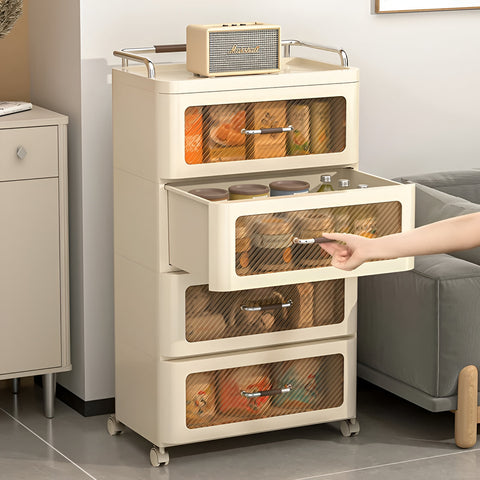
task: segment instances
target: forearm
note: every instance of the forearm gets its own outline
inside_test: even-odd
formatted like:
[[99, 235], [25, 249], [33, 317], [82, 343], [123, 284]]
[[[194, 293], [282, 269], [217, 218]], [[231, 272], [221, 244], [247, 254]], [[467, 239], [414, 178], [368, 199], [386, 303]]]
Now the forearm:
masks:
[[376, 259], [381, 258], [385, 259], [408, 256], [424, 255], [449, 252], [468, 249], [480, 246], [480, 212], [445, 220], [420, 227], [410, 231], [378, 238], [371, 242], [367, 253], [368, 259]]

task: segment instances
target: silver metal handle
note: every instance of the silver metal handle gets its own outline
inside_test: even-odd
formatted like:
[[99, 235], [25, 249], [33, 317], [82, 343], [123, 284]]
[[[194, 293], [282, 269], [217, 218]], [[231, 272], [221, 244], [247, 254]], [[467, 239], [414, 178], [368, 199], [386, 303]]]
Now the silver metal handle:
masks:
[[264, 134], [272, 134], [277, 133], [290, 132], [294, 130], [294, 127], [290, 125], [291, 126], [285, 127], [268, 128], [255, 130], [242, 129], [240, 133], [243, 134], [247, 135]]
[[348, 67], [348, 57], [346, 52], [342, 49], [310, 43], [305, 42], [297, 40], [281, 40], [281, 45], [283, 46], [284, 54], [283, 52], [284, 57], [290, 57], [290, 50], [292, 46], [302, 46], [308, 48], [330, 52], [335, 53], [339, 55], [342, 67]]
[[240, 393], [243, 397], [249, 398], [253, 398], [265, 396], [273, 396], [288, 393], [290, 392], [294, 389], [290, 383], [283, 388], [256, 392], [247, 392], [242, 390]]
[[[148, 78], [155, 78], [155, 67], [153, 62], [148, 58], [141, 55], [142, 54], [159, 53], [182, 52], [186, 52], [186, 44], [177, 44], [173, 45], [157, 45], [152, 47], [126, 48], [119, 51], [114, 51], [112, 55], [122, 58], [122, 68], [128, 67], [128, 61], [131, 60], [144, 63], [147, 69], [148, 74]], [[340, 56], [341, 65], [348, 68], [348, 57], [345, 51], [342, 49], [304, 42], [297, 40], [282, 40], [281, 43], [284, 53], [284, 57], [290, 57], [291, 49], [292, 46], [300, 46], [329, 52], [336, 53]]]
[[251, 307], [244, 305], [240, 307], [242, 311], [259, 311], [274, 310], [292, 307], [293, 305], [293, 301], [288, 299], [287, 303], [267, 305], [263, 306], [257, 306]]
[[335, 242], [335, 240], [325, 238], [325, 237], [314, 238], [308, 239], [303, 239], [296, 237], [294, 237], [292, 241], [295, 244], [303, 245], [306, 244], [322, 243]]
[[21, 161], [22, 160], [26, 157], [27, 153], [27, 150], [21, 145], [17, 147], [16, 153], [17, 159], [18, 157]]

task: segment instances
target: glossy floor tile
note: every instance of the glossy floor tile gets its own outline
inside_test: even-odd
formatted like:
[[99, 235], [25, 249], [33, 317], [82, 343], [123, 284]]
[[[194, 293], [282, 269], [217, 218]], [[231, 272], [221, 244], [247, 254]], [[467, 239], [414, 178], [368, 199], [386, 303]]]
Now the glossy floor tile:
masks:
[[28, 380], [23, 382], [18, 395], [11, 395], [9, 382], [0, 382], [0, 480], [32, 479], [47, 480], [73, 479], [118, 480], [168, 479], [173, 480], [307, 480], [326, 479], [345, 480], [390, 479], [394, 480], [441, 479], [455, 480], [480, 478], [480, 445], [469, 450], [460, 450], [455, 446], [453, 438], [453, 413], [430, 413], [368, 384], [360, 382], [358, 396], [358, 416], [362, 430], [357, 437], [343, 438], [336, 425], [325, 424], [169, 448], [170, 464], [166, 467], [154, 468], [150, 466], [148, 454], [151, 445], [144, 439], [128, 429], [121, 435], [111, 438], [106, 431], [107, 415], [85, 418], [61, 402], [56, 402], [55, 418], [51, 421], [43, 417], [41, 389]]

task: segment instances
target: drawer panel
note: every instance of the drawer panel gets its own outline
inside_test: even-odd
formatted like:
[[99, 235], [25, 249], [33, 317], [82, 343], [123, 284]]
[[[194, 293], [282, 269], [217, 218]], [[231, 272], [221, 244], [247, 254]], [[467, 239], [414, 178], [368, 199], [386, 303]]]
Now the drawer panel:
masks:
[[[334, 165], [356, 165], [358, 161], [358, 81], [334, 84], [282, 87], [269, 89], [233, 90], [228, 92], [228, 104], [221, 92], [197, 92], [186, 95], [154, 94], [119, 83], [114, 85], [114, 100], [116, 113], [114, 117], [115, 167], [156, 182], [164, 182], [168, 180], [248, 173], [252, 171], [273, 171]], [[267, 129], [285, 129], [280, 131]]]
[[[326, 339], [355, 334], [356, 326], [357, 282], [356, 278], [245, 290], [230, 292], [213, 292], [195, 276], [179, 272], [160, 274], [159, 292], [160, 348], [163, 356], [171, 358], [247, 349], [321, 339]], [[137, 276], [142, 268], [131, 264], [127, 277], [117, 286], [123, 290], [117, 296], [117, 312], [128, 312], [127, 304], [134, 305], [136, 313], [145, 309], [145, 289], [141, 300], [133, 298], [135, 290], [133, 285], [123, 285], [127, 282], [144, 284]]]
[[193, 360], [181, 360], [162, 362], [160, 369], [161, 380], [170, 388], [161, 391], [160, 396], [163, 407], [159, 415], [159, 423], [162, 427], [161, 444], [185, 443], [248, 433], [337, 420], [355, 417], [355, 395], [356, 355], [355, 338], [298, 345], [292, 347], [274, 348], [241, 354], [232, 354], [219, 357], [199, 357]]
[[[169, 208], [169, 252], [171, 265], [191, 273], [202, 275], [207, 278], [210, 290], [227, 291], [327, 280], [412, 269], [412, 259], [378, 260], [366, 263], [351, 273], [330, 267], [330, 257], [317, 245], [294, 244], [293, 238], [306, 239], [320, 237], [324, 231], [350, 232], [371, 237], [392, 234], [413, 228], [414, 204], [414, 185], [403, 185], [350, 169], [340, 169], [329, 173], [334, 179], [347, 178], [353, 188], [316, 193], [321, 172], [297, 172], [284, 178], [308, 181], [315, 192], [288, 196], [212, 202], [188, 193], [197, 186], [166, 185]], [[266, 185], [279, 177], [257, 178], [236, 183], [257, 183]], [[210, 188], [226, 188], [233, 183], [224, 181], [201, 185]], [[355, 188], [361, 184], [369, 188]]]
[[46, 126], [44, 127], [37, 127], [8, 129], [0, 130], [0, 181], [38, 178], [53, 177], [58, 176], [58, 151], [57, 130], [57, 126]]

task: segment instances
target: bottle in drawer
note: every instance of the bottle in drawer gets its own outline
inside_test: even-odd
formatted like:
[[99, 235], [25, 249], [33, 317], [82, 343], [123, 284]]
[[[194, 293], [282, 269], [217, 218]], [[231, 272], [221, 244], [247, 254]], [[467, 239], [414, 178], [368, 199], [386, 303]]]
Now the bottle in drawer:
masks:
[[[286, 101], [275, 101], [273, 102], [259, 102], [251, 105], [247, 122], [248, 129], [255, 130], [259, 130], [273, 128], [282, 128], [287, 127]], [[247, 146], [249, 154], [249, 158], [257, 159], [258, 158], [285, 157], [286, 153], [286, 132], [272, 133], [247, 135]]]
[[288, 133], [288, 155], [307, 155], [310, 151], [310, 114], [308, 105], [290, 102], [287, 109], [287, 123], [293, 127], [293, 131]]
[[246, 126], [246, 104], [229, 104], [225, 105], [212, 105], [204, 108], [204, 131], [206, 138], [205, 143], [204, 162], [218, 162], [225, 161], [242, 160], [246, 159], [246, 148], [245, 135], [241, 132]]
[[329, 99], [319, 99], [311, 102], [310, 107], [311, 131], [311, 147], [312, 153], [328, 153], [330, 150], [330, 130], [331, 111]]
[[186, 388], [186, 416], [187, 426], [190, 428], [205, 426], [209, 424], [216, 413], [216, 404], [215, 377], [213, 372], [194, 373], [187, 377]]
[[[296, 236], [303, 239], [307, 239], [318, 238], [322, 236], [324, 232], [334, 232], [334, 218], [331, 209], [316, 209], [299, 212], [296, 218]], [[293, 250], [294, 261], [296, 266], [306, 268], [313, 268], [330, 265], [330, 255], [326, 252], [317, 244], [307, 244], [305, 245], [294, 245]]]
[[270, 396], [250, 396], [250, 394], [271, 390], [272, 386], [268, 368], [262, 365], [255, 366], [245, 367], [234, 369], [223, 370], [219, 372], [218, 385], [218, 409], [220, 413], [228, 415], [232, 417], [257, 417], [267, 415], [270, 405]]
[[270, 272], [290, 270], [292, 267], [292, 221], [287, 217], [282, 218], [273, 214], [256, 215], [252, 228], [252, 238], [251, 265], [253, 270]]

